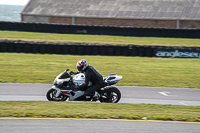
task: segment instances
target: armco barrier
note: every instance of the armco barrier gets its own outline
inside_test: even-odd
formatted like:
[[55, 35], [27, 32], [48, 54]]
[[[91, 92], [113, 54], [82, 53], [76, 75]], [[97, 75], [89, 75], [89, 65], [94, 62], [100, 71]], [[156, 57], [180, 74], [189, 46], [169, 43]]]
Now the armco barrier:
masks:
[[200, 48], [196, 47], [176, 47], [156, 46], [149, 46], [129, 45], [95, 45], [91, 44], [71, 43], [52, 43], [32, 42], [11, 41], [0, 41], [0, 52], [14, 52], [23, 53], [40, 53], [45, 54], [43, 53], [52, 54], [61, 54], [82, 55], [98, 55], [119, 56], [133, 56], [152, 57], [156, 57], [175, 58], [200, 58]]
[[80, 25], [76, 25], [58, 24], [40, 23], [36, 23], [16, 22], [10, 22], [0, 21], [0, 30], [4, 30], [21, 31], [40, 32], [52, 33], [71, 34], [87, 34], [106, 35], [110, 35], [129, 36], [148, 37], [170, 37], [189, 38], [200, 38], [200, 29], [177, 29], [157, 28], [144, 28], [124, 27], [104, 26], [98, 26]]

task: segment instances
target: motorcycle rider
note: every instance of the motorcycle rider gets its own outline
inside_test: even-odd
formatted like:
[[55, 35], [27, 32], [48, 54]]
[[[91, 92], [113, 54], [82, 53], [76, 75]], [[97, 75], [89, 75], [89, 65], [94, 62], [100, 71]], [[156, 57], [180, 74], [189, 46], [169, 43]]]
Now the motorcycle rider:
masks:
[[[96, 90], [101, 88], [102, 87], [104, 82], [103, 81], [103, 76], [96, 71], [93, 66], [88, 65], [86, 60], [83, 59], [78, 61], [76, 66], [79, 72], [72, 72], [72, 71], [69, 73], [73, 74], [84, 73], [85, 77], [85, 82], [77, 86], [75, 86], [75, 89], [82, 90], [80, 91], [76, 91], [79, 93], [76, 93], [76, 94], [72, 100], [77, 99], [79, 97], [84, 95], [85, 96], [87, 100], [91, 100], [93, 98], [94, 102], [96, 100], [98, 100], [98, 96], [99, 94], [94, 92], [96, 91]], [[92, 84], [88, 89], [89, 80]], [[85, 92], [85, 93], [83, 92], [84, 90]]]

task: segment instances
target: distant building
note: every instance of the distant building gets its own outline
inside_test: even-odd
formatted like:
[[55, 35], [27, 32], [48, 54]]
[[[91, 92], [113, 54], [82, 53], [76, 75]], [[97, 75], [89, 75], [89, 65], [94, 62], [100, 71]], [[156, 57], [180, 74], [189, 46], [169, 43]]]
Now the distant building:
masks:
[[22, 21], [27, 22], [34, 22], [55, 23], [70, 24], [93, 25], [118, 26], [144, 27], [174, 28], [200, 28], [200, 0], [30, 0], [30, 1], [22, 12], [21, 15]]

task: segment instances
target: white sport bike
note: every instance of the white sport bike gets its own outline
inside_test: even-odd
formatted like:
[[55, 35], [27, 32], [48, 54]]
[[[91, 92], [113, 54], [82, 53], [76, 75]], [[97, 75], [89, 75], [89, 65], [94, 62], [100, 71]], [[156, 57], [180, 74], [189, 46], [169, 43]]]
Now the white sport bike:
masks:
[[[82, 73], [76, 74], [78, 75], [71, 76], [70, 71], [68, 74], [69, 69], [66, 70], [67, 74], [65, 74], [65, 78], [61, 79], [59, 79], [60, 75], [64, 74], [62, 73], [61, 73], [56, 77], [54, 81], [54, 85], [51, 88], [47, 93], [46, 96], [49, 101], [67, 101], [65, 100], [72, 101], [86, 101], [86, 100], [85, 96], [81, 96], [84, 94], [84, 91], [77, 90], [73, 89], [75, 85], [79, 85], [83, 83], [85, 80], [85, 75]], [[113, 103], [117, 103], [120, 100], [121, 96], [119, 89], [111, 85], [118, 83], [118, 81], [122, 79], [122, 76], [120, 76], [115, 74], [111, 74], [104, 78], [104, 85], [96, 91], [95, 92], [95, 96], [94, 96], [96, 100], [95, 101], [99, 100], [101, 102]], [[89, 87], [92, 85], [91, 82], [90, 82], [88, 86]], [[76, 95], [82, 95], [78, 98], [74, 98], [78, 96]], [[93, 100], [92, 98], [91, 101]]]

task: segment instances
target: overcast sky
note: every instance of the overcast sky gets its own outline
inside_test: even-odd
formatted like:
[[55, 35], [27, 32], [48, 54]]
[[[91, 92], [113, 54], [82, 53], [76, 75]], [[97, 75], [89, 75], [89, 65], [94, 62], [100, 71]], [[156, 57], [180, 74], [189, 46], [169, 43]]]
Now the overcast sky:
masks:
[[0, 4], [13, 5], [26, 5], [27, 4], [29, 0], [0, 0]]

